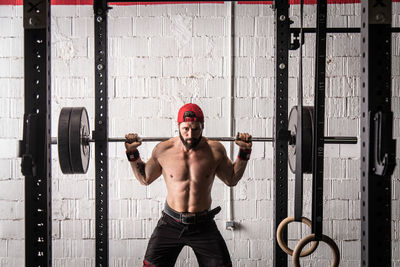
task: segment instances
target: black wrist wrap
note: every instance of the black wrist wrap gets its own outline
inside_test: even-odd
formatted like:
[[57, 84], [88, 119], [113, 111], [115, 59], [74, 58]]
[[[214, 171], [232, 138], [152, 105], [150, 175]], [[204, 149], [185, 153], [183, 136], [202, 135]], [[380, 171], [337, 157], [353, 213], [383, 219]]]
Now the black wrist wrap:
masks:
[[130, 152], [127, 151], [126, 153], [128, 161], [133, 162], [140, 158], [140, 154], [138, 150], [136, 149]]
[[241, 160], [248, 161], [250, 158], [251, 153], [251, 149], [244, 149], [240, 148], [238, 155], [238, 158]]

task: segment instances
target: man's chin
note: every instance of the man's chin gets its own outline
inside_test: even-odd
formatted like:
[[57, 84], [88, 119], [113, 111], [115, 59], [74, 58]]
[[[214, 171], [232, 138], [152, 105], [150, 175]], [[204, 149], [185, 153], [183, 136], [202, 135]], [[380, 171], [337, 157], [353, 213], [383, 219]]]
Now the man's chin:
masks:
[[190, 150], [196, 147], [200, 142], [202, 138], [202, 136], [201, 136], [197, 139], [192, 139], [184, 140], [184, 139], [180, 133], [180, 138], [183, 145], [184, 145], [187, 150]]
[[193, 149], [193, 148], [197, 145], [192, 142], [188, 143], [190, 142], [184, 141], [183, 143], [185, 147], [189, 150]]

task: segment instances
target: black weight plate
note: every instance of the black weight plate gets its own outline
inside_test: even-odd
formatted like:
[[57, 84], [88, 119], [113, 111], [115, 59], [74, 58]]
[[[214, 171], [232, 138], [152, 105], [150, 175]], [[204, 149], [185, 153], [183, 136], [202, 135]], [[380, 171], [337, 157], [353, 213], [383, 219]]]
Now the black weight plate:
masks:
[[[313, 127], [313, 106], [303, 106], [303, 142], [302, 161], [303, 173], [312, 173], [312, 149]], [[297, 106], [293, 106], [291, 110], [289, 116], [288, 128], [291, 133], [293, 142], [289, 144], [288, 149], [288, 161], [290, 169], [295, 174], [296, 164], [296, 148], [295, 139], [297, 128]]]
[[62, 173], [66, 174], [70, 174], [74, 172], [72, 172], [72, 167], [70, 159], [69, 136], [69, 130], [70, 116], [72, 109], [72, 108], [67, 107], [69, 108], [62, 108], [62, 109], [59, 116], [58, 127], [58, 140], [57, 142], [58, 146], [58, 150], [59, 162]]
[[85, 140], [89, 135], [90, 130], [89, 126], [89, 122], [87, 110], [83, 107], [74, 107], [71, 112], [71, 117], [69, 127], [69, 138], [70, 154], [71, 162], [73, 173], [86, 173], [88, 168], [90, 156], [90, 146]]

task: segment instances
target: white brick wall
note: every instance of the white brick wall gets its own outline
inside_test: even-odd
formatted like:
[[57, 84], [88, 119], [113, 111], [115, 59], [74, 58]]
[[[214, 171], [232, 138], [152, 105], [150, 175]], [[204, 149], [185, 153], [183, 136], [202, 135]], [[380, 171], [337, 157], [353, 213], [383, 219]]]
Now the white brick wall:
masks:
[[[200, 104], [206, 115], [205, 136], [229, 136], [230, 70], [230, 3], [220, 4], [188, 4], [113, 6], [109, 13], [109, 102], [110, 136], [123, 136], [128, 132], [136, 132], [144, 136], [176, 136], [176, 112], [181, 105], [190, 101]], [[18, 141], [22, 136], [23, 98], [23, 45], [22, 6], [0, 6], [0, 25], [11, 25], [0, 30], [0, 200], [0, 266], [24, 266], [24, 181], [20, 171], [20, 160], [16, 157]], [[274, 15], [269, 5], [237, 5], [235, 29], [235, 122], [236, 131], [248, 131], [255, 136], [273, 136], [274, 74]], [[234, 189], [234, 217], [240, 228], [233, 232], [225, 230], [228, 190], [222, 182], [216, 181], [212, 194], [214, 201], [213, 206], [222, 205], [223, 211], [217, 217], [217, 223], [227, 243], [235, 266], [272, 266], [273, 212], [273, 145], [255, 143], [251, 159], [242, 181]], [[148, 187], [141, 186], [134, 178], [125, 158], [123, 144], [109, 144], [110, 168], [110, 266], [140, 266], [147, 242], [156, 224], [164, 203], [166, 192], [164, 180], [160, 179]], [[56, 136], [59, 110], [65, 106], [87, 106], [92, 126], [94, 117], [93, 16], [91, 6], [52, 6], [52, 135]], [[67, 176], [61, 174], [58, 165], [57, 150], [53, 147], [53, 210], [53, 266], [94, 266], [95, 227], [94, 176], [93, 154], [88, 174]], [[324, 195], [324, 232], [336, 240], [342, 254], [342, 266], [360, 266], [360, 203], [359, 145], [328, 145], [326, 149]], [[326, 135], [359, 135], [359, 35], [349, 34], [328, 35], [327, 48]], [[345, 27], [360, 27], [360, 8], [358, 4], [328, 5], [328, 26]], [[399, 250], [400, 246], [400, 172], [398, 167], [393, 176], [393, 266], [400, 266]], [[399, 79], [400, 38], [393, 34], [393, 85], [394, 137], [400, 137], [400, 94]], [[304, 92], [306, 104], [312, 104], [313, 92], [315, 38], [307, 35], [304, 51]], [[298, 50], [290, 53], [289, 85], [289, 106], [296, 104]], [[327, 266], [332, 253], [325, 245], [316, 252], [302, 261], [305, 266]], [[185, 248], [180, 255], [176, 266], [198, 266], [192, 249]], [[289, 229], [290, 246], [293, 247], [300, 236], [310, 232], [308, 228], [292, 224]], [[305, 175], [305, 215], [310, 215], [310, 175]], [[305, 26], [315, 26], [315, 6], [306, 5]], [[148, 159], [156, 143], [146, 143], [140, 147], [143, 158]], [[289, 174], [289, 215], [293, 209], [293, 174]], [[299, 22], [299, 7], [292, 4], [290, 12], [295, 27]], [[395, 4], [394, 26], [399, 26], [399, 5]], [[397, 154], [399, 159], [400, 145], [398, 141]]]

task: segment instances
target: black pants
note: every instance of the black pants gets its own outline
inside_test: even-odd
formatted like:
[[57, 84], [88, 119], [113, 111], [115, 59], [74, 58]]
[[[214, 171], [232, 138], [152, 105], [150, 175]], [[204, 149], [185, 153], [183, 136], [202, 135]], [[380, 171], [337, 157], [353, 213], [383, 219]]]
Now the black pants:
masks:
[[197, 224], [182, 224], [164, 213], [159, 221], [149, 241], [143, 266], [156, 267], [173, 267], [180, 252], [185, 245], [190, 246], [194, 251], [200, 267], [225, 267], [232, 266], [229, 253], [226, 244], [217, 227], [213, 219]]

